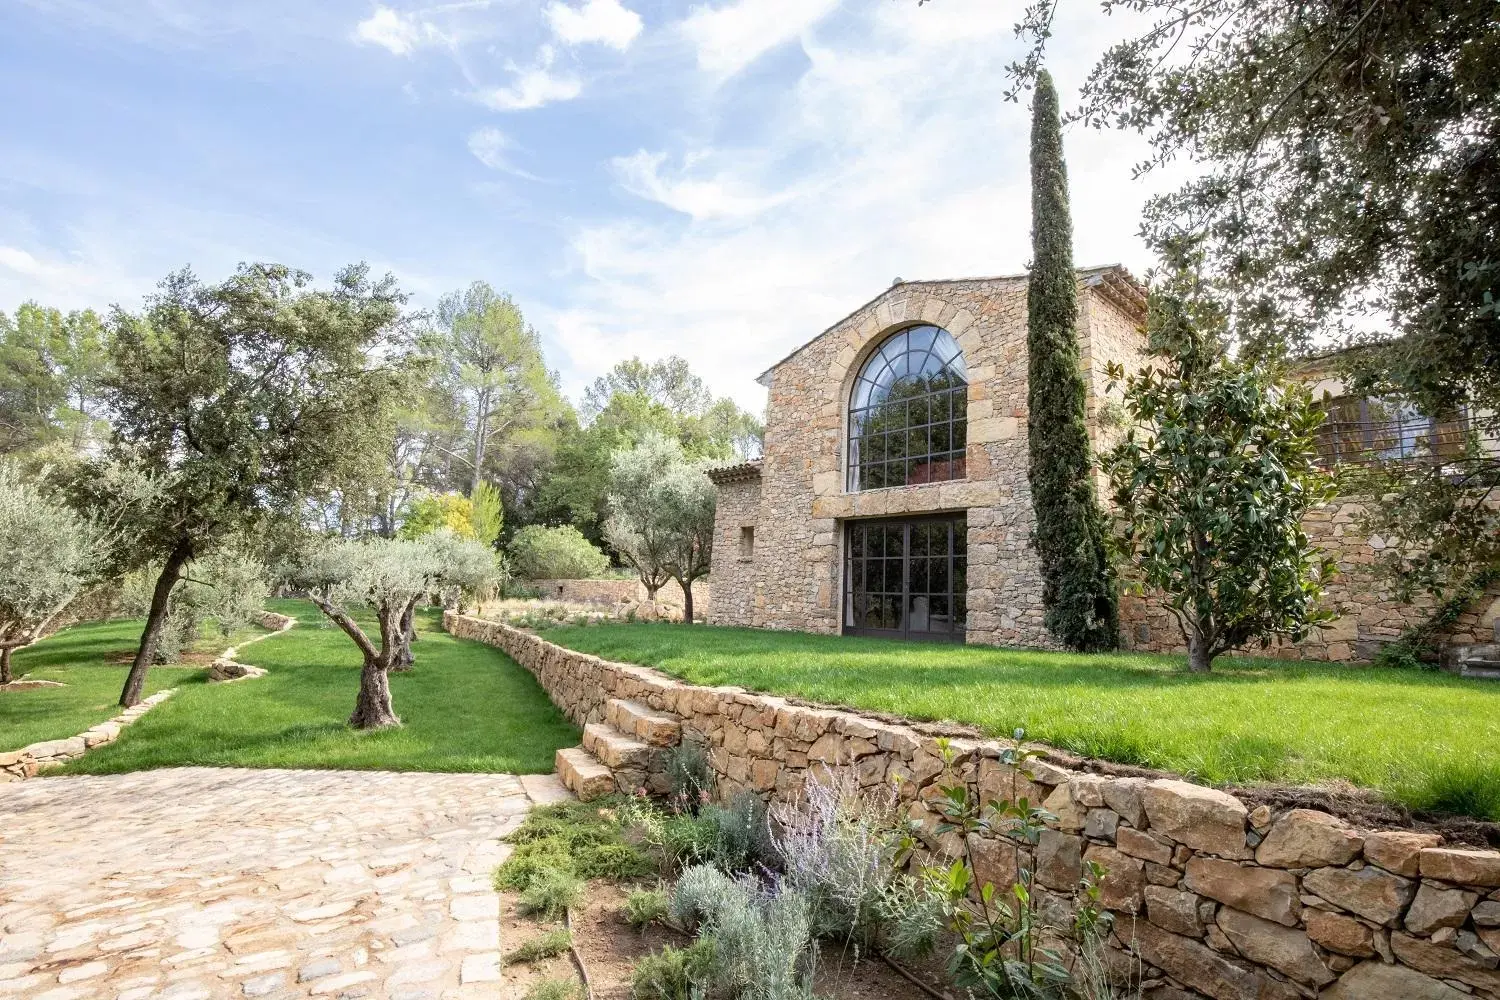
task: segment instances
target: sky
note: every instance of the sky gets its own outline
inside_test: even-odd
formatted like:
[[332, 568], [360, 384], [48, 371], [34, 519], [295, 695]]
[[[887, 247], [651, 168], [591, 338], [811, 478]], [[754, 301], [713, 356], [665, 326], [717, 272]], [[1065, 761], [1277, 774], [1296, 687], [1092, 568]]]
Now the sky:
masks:
[[[275, 260], [324, 278], [355, 260], [394, 274], [420, 309], [477, 279], [514, 295], [571, 397], [621, 358], [681, 355], [719, 392], [757, 411], [765, 404], [758, 373], [890, 285], [893, 280], [1019, 273], [1029, 261], [1028, 106], [1004, 101], [1005, 66], [1021, 52], [1012, 30], [1023, 0], [519, 0], [454, 0], [430, 4], [329, 0], [0, 0], [0, 311], [30, 300], [63, 308], [137, 306], [164, 275], [189, 264], [205, 280], [226, 277], [240, 261]], [[1137, 234], [1140, 205], [1172, 178], [1131, 179], [1146, 147], [1138, 136], [1072, 126], [1065, 133], [1079, 265], [1121, 262], [1139, 275], [1152, 263]], [[1101, 51], [1129, 26], [1086, 0], [1064, 0], [1048, 62], [1067, 106]]]

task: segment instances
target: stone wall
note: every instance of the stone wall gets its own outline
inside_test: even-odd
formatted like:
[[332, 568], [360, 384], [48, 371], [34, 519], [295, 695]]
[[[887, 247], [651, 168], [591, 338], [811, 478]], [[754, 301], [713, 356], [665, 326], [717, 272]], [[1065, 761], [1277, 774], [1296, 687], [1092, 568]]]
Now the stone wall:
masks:
[[[756, 560], [766, 555], [764, 528], [760, 525], [761, 485], [759, 477], [719, 483], [715, 520], [716, 533], [712, 555], [711, 575], [716, 584], [716, 599], [706, 619], [713, 624], [760, 625], [764, 596], [757, 582]], [[747, 527], [752, 533], [748, 541], [744, 533]]]
[[[1115, 777], [1078, 772], [1038, 759], [1024, 776], [1000, 761], [1007, 744], [998, 741], [953, 739], [957, 776], [984, 799], [1028, 797], [1058, 816], [1034, 848], [1001, 838], [980, 838], [973, 845], [981, 878], [998, 882], [1011, 870], [1017, 851], [1035, 875], [1044, 915], [1066, 927], [1083, 862], [1093, 860], [1106, 868], [1101, 903], [1116, 914], [1111, 963], [1143, 978], [1147, 1000], [1290, 1000], [1314, 996], [1330, 1000], [1500, 1000], [1500, 853], [1446, 846], [1436, 833], [1360, 830], [1318, 810], [1253, 808], [1227, 793], [1169, 778]], [[602, 721], [610, 698], [629, 699], [680, 719], [685, 737], [708, 750], [725, 797], [745, 788], [784, 802], [795, 800], [805, 781], [827, 768], [850, 770], [866, 788], [894, 781], [931, 854], [952, 853], [955, 834], [938, 835], [933, 802], [944, 767], [935, 735], [850, 712], [805, 706], [731, 687], [690, 686], [648, 668], [613, 663], [560, 647], [502, 624], [448, 613], [444, 624], [453, 634], [499, 647], [533, 673], [555, 702], [579, 725]]]
[[[1029, 543], [1034, 523], [1027, 472], [1026, 277], [1017, 277], [899, 284], [826, 331], [772, 369], [754, 566], [732, 566], [732, 573], [753, 576], [754, 612], [747, 620], [726, 609], [719, 621], [816, 632], [837, 632], [841, 625], [841, 523], [850, 519], [966, 509], [968, 517], [969, 642], [1047, 647], [1057, 644], [1042, 624], [1040, 567]], [[890, 333], [915, 323], [931, 323], [946, 329], [962, 347], [969, 373], [966, 480], [851, 493], [845, 490], [846, 409], [852, 385], [864, 360]], [[1093, 302], [1103, 293], [1085, 286], [1081, 291], [1080, 339], [1087, 342], [1092, 317], [1109, 317], [1112, 329], [1123, 322], [1109, 305]], [[730, 526], [721, 521], [721, 538]]]
[[[528, 585], [537, 588], [544, 599], [553, 599], [573, 603], [609, 605], [644, 602], [647, 598], [645, 587], [636, 579], [568, 579], [525, 581]], [[712, 605], [713, 587], [708, 579], [701, 579], [693, 584], [695, 617], [705, 618]], [[656, 593], [659, 603], [679, 608], [683, 606], [684, 596], [680, 585], [674, 580], [670, 580]]]
[[[1358, 531], [1361, 503], [1346, 499], [1309, 512], [1303, 523], [1312, 544], [1335, 559], [1339, 573], [1327, 588], [1326, 602], [1340, 616], [1301, 643], [1279, 642], [1266, 649], [1251, 647], [1243, 652], [1287, 659], [1346, 661], [1372, 659], [1383, 645], [1399, 637], [1404, 630], [1429, 620], [1437, 604], [1428, 594], [1417, 594], [1407, 603], [1395, 596], [1389, 579], [1377, 571], [1377, 563], [1385, 547], [1384, 539]], [[1175, 619], [1157, 601], [1127, 596], [1121, 603], [1122, 639], [1129, 648], [1165, 652], [1183, 652], [1185, 643]], [[1500, 613], [1500, 582], [1469, 607], [1442, 639], [1455, 645], [1500, 641], [1496, 623]]]

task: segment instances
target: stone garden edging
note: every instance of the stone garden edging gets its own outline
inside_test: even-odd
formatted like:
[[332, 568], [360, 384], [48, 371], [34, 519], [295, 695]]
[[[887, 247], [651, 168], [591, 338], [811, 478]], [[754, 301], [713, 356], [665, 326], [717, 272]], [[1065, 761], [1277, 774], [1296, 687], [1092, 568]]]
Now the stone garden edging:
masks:
[[[18, 750], [0, 752], [0, 783], [24, 780], [36, 776], [41, 770], [62, 765], [82, 756], [94, 747], [114, 742], [123, 730], [151, 709], [176, 693], [176, 687], [157, 692], [116, 716], [93, 726], [76, 736], [31, 744]], [[264, 669], [234, 662], [235, 648], [231, 647], [218, 657], [209, 669], [210, 681], [229, 681], [265, 675]], [[296, 619], [265, 610], [259, 617], [260, 625], [272, 631], [241, 644], [246, 645], [286, 631], [295, 625]]]
[[[1327, 1000], [1500, 1000], [1500, 852], [1446, 847], [1440, 834], [1409, 831], [1365, 831], [1318, 809], [1251, 807], [1229, 793], [1170, 778], [1110, 777], [1032, 761], [1028, 778], [1002, 762], [1004, 740], [950, 738], [956, 774], [985, 800], [1024, 795], [1058, 817], [1034, 847], [997, 837], [977, 838], [971, 845], [980, 879], [1006, 883], [1019, 855], [1034, 875], [1043, 913], [1056, 926], [1067, 926], [1084, 860], [1104, 866], [1101, 903], [1116, 914], [1111, 956], [1144, 975], [1146, 1000], [1292, 1000], [1303, 997]], [[930, 851], [953, 853], [956, 834], [938, 835], [933, 801], [943, 766], [936, 736], [851, 711], [810, 707], [732, 687], [698, 687], [645, 667], [616, 663], [567, 649], [501, 623], [445, 612], [444, 625], [453, 635], [499, 647], [534, 675], [555, 703], [580, 726], [601, 721], [610, 698], [634, 701], [680, 718], [684, 738], [706, 748], [726, 796], [747, 789], [779, 801], [795, 800], [812, 767], [846, 768], [867, 788], [900, 778], [899, 793]]]

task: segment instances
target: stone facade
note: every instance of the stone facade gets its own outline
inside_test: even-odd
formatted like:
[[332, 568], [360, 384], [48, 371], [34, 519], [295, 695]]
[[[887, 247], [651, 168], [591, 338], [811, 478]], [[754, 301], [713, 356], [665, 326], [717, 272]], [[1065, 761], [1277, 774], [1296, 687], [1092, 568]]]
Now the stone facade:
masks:
[[[969, 642], [1047, 647], [1056, 645], [1042, 625], [1040, 568], [1029, 542], [1034, 520], [1027, 477], [1026, 276], [999, 278], [899, 283], [776, 365], [765, 375], [770, 391], [765, 448], [756, 485], [747, 480], [723, 484], [714, 581], [721, 594], [733, 588], [738, 599], [719, 601], [710, 622], [820, 632], [841, 630], [842, 527], [851, 519], [937, 512], [967, 512]], [[966, 479], [852, 493], [847, 490], [846, 447], [849, 393], [864, 361], [891, 334], [919, 322], [947, 329], [962, 348], [969, 373]], [[1101, 408], [1105, 366], [1129, 350], [1119, 331], [1133, 329], [1140, 321], [1138, 290], [1117, 268], [1082, 273], [1079, 335], [1088, 367], [1091, 410]], [[748, 525], [755, 535], [753, 560], [740, 563], [738, 539]]]
[[[787, 357], [761, 376], [769, 391], [764, 459], [714, 473], [720, 494], [712, 576], [717, 598], [707, 620], [716, 624], [834, 633], [843, 629], [844, 528], [853, 520], [941, 512], [966, 512], [968, 545], [967, 642], [1055, 649], [1057, 642], [1044, 628], [1039, 567], [1030, 542], [1034, 521], [1028, 478], [1027, 412], [1026, 275], [997, 278], [898, 283]], [[851, 493], [846, 468], [849, 398], [861, 365], [888, 336], [917, 323], [932, 323], [950, 332], [963, 350], [969, 373], [967, 479]], [[1358, 505], [1346, 500], [1315, 512], [1306, 519], [1311, 539], [1335, 558], [1342, 573], [1328, 593], [1341, 618], [1300, 644], [1280, 644], [1270, 653], [1287, 658], [1366, 660], [1406, 628], [1428, 619], [1433, 609], [1431, 601], [1398, 602], [1374, 568], [1385, 541], [1357, 533]], [[1080, 271], [1078, 332], [1091, 436], [1097, 450], [1109, 447], [1123, 430], [1118, 411], [1122, 391], [1109, 392], [1107, 369], [1114, 362], [1131, 372], [1145, 366], [1144, 291], [1119, 267]], [[1174, 618], [1156, 601], [1127, 597], [1122, 601], [1122, 641], [1129, 649], [1180, 652], [1185, 643]], [[1498, 641], [1499, 585], [1446, 637], [1455, 644]]]
[[949, 739], [954, 774], [945, 779], [939, 738], [930, 731], [845, 711], [801, 705], [731, 687], [690, 686], [647, 668], [611, 662], [560, 647], [509, 626], [449, 613], [444, 624], [453, 634], [500, 647], [535, 675], [553, 700], [581, 727], [605, 722], [610, 701], [624, 699], [678, 724], [681, 739], [704, 747], [717, 773], [721, 797], [747, 789], [779, 802], [795, 802], [805, 782], [838, 768], [850, 771], [864, 788], [894, 782], [910, 818], [918, 822], [929, 857], [953, 853], [953, 834], [939, 835], [933, 801], [940, 781], [961, 780], [985, 800], [1027, 795], [1057, 817], [1034, 847], [983, 836], [975, 847], [976, 858], [1005, 857], [1018, 849], [1035, 875], [1043, 910], [1065, 926], [1084, 860], [1102, 864], [1101, 903], [1116, 915], [1110, 964], [1138, 979], [1148, 1000], [1252, 1000], [1430, 998], [1500, 1000], [1500, 853], [1444, 844], [1437, 834], [1414, 831], [1366, 831], [1318, 810], [1253, 808], [1231, 794], [1170, 778], [1121, 777], [1081, 772], [1038, 758], [1023, 775], [1001, 761], [1010, 744], [992, 740]]

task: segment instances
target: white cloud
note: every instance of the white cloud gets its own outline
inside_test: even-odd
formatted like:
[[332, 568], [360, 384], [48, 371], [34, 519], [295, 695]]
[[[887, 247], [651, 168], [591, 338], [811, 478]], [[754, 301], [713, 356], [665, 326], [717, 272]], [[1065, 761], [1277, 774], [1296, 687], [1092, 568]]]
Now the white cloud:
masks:
[[484, 126], [471, 131], [467, 140], [468, 149], [485, 167], [535, 181], [535, 176], [517, 167], [510, 162], [508, 153], [516, 148], [515, 143], [499, 129], [492, 126]]
[[[764, 399], [753, 376], [883, 289], [898, 275], [907, 280], [1021, 272], [1030, 258], [1028, 106], [1004, 103], [1005, 65], [1019, 53], [1010, 29], [1015, 15], [986, 0], [947, 0], [936, 5], [878, 4], [863, 8], [858, 21], [801, 41], [810, 67], [792, 84], [714, 87], [704, 96], [707, 118], [725, 132], [616, 158], [610, 165], [623, 189], [681, 213], [667, 218], [636, 213], [576, 224], [571, 235], [572, 271], [567, 297], [542, 318], [568, 356], [566, 386], [574, 390], [621, 356], [682, 354], [716, 387], [754, 408]], [[1141, 202], [1167, 179], [1134, 185], [1129, 170], [1144, 148], [1138, 138], [1074, 127], [1066, 132], [1075, 219], [1075, 257], [1082, 265], [1122, 261], [1138, 271], [1149, 262], [1136, 234]], [[1048, 62], [1064, 85], [1079, 83], [1108, 38], [1087, 32], [1093, 13], [1079, 11], [1058, 26], [1059, 45]], [[745, 134], [743, 114], [723, 126], [718, 111], [753, 100], [754, 133]]]
[[582, 83], [577, 77], [566, 73], [554, 73], [552, 67], [555, 61], [555, 51], [549, 46], [541, 46], [536, 64], [528, 68], [510, 67], [515, 75], [510, 86], [482, 88], [475, 92], [475, 99], [496, 110], [509, 111], [533, 109], [551, 103], [572, 100], [582, 92]]
[[554, 33], [560, 41], [570, 45], [597, 43], [622, 51], [626, 50], [642, 31], [642, 19], [637, 13], [624, 6], [619, 0], [586, 0], [581, 7], [575, 8], [563, 2], [553, 2], [546, 9], [547, 17]]
[[422, 45], [441, 40], [442, 36], [435, 26], [417, 14], [405, 14], [383, 5], [377, 5], [373, 13], [356, 25], [354, 36], [359, 43], [379, 45], [396, 55], [406, 55]]
[[622, 187], [634, 195], [660, 204], [699, 220], [750, 217], [794, 198], [797, 192], [790, 188], [774, 193], [760, 193], [746, 179], [718, 169], [707, 177], [690, 176], [687, 167], [671, 176], [663, 176], [667, 154], [641, 150], [629, 156], [613, 158], [611, 165]]
[[836, 8], [840, 0], [734, 0], [716, 7], [698, 6], [678, 25], [678, 29], [694, 48], [699, 68], [721, 79], [732, 77], [771, 49], [797, 38]]

